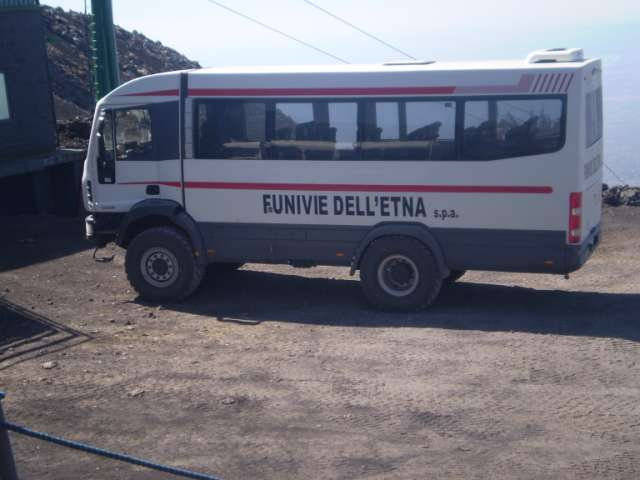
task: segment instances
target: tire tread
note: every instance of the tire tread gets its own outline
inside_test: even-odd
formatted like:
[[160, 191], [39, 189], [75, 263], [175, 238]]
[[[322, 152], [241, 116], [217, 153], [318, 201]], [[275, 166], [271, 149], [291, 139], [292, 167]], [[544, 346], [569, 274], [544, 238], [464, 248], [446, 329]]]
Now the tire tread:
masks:
[[[160, 226], [150, 228], [142, 232], [132, 239], [129, 245], [130, 249], [134, 241], [144, 235], [154, 235], [156, 236], [163, 235], [171, 237], [180, 244], [185, 250], [191, 254], [187, 256], [190, 260], [193, 273], [186, 287], [171, 300], [179, 301], [183, 300], [195, 292], [202, 280], [206, 268], [198, 262], [193, 252], [193, 248], [189, 240], [184, 233], [175, 228], [167, 226]], [[140, 297], [156, 301], [160, 301], [164, 299], [148, 294], [150, 293], [139, 288], [135, 279], [136, 273], [132, 270], [139, 267], [137, 265], [125, 260], [125, 270], [128, 281]]]
[[[400, 310], [407, 311], [412, 311], [425, 309], [435, 301], [441, 289], [443, 280], [439, 274], [436, 259], [430, 249], [422, 242], [412, 237], [400, 235], [393, 235], [379, 238], [371, 242], [368, 246], [363, 255], [363, 260], [361, 268], [361, 282], [364, 294], [368, 302], [377, 309], [388, 311]], [[374, 252], [383, 242], [395, 244], [406, 242], [410, 249], [429, 259], [432, 265], [435, 274], [431, 281], [431, 288], [427, 289], [426, 295], [420, 299], [417, 303], [405, 306], [401, 305], [391, 305], [382, 295], [374, 294], [373, 290], [368, 284], [373, 280], [363, 278], [363, 270], [366, 277], [369, 269], [367, 253]]]

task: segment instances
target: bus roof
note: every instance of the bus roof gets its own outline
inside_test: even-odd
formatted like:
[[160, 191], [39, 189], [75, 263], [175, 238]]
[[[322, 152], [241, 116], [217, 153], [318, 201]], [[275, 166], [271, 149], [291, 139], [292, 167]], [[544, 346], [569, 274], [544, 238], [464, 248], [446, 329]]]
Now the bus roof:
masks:
[[333, 95], [359, 95], [383, 93], [448, 94], [483, 94], [566, 93], [577, 71], [599, 60], [584, 58], [580, 49], [552, 49], [534, 52], [525, 59], [512, 60], [440, 62], [394, 62], [383, 64], [313, 65], [276, 66], [244, 66], [205, 68], [163, 73], [137, 78], [119, 87], [105, 97], [106, 102], [119, 104], [136, 102], [141, 97], [152, 97], [159, 102], [162, 98], [178, 96], [178, 77], [180, 73], [189, 72], [189, 96], [272, 96], [282, 94], [320, 96]]
[[380, 73], [392, 71], [401, 72], [457, 71], [496, 70], [546, 70], [550, 69], [577, 70], [593, 60], [585, 59], [579, 62], [558, 62], [528, 63], [522, 60], [469, 61], [416, 63], [391, 62], [386, 64], [360, 64], [300, 65], [209, 67], [189, 71], [190, 74], [198, 75], [249, 74], [270, 74], [323, 73]]

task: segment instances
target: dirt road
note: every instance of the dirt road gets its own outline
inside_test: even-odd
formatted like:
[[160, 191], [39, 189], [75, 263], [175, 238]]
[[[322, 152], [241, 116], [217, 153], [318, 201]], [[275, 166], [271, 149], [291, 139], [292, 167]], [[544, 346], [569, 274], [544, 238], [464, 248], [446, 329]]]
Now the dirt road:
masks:
[[[194, 297], [185, 303], [160, 307], [138, 303], [124, 277], [121, 251], [112, 263], [95, 264], [83, 241], [80, 222], [45, 218], [3, 219], [0, 289], [4, 312], [0, 318], [0, 388], [9, 392], [4, 411], [12, 421], [96, 445], [214, 474], [226, 479], [342, 479], [503, 478], [640, 479], [640, 208], [622, 207], [605, 210], [605, 240], [587, 266], [567, 280], [551, 276], [473, 272], [442, 294], [436, 305], [425, 313], [392, 315], [369, 310], [356, 282], [344, 268], [297, 269], [281, 266], [250, 265], [225, 277], [209, 277]], [[171, 477], [11, 436], [22, 479], [150, 479]]]

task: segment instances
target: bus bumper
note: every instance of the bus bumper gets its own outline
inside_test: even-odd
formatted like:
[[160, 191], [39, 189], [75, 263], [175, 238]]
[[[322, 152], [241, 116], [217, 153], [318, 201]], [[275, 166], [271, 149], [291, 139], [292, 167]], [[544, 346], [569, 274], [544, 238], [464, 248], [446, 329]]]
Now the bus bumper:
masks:
[[601, 224], [596, 225], [598, 226], [593, 227], [587, 238], [579, 245], [569, 245], [565, 247], [565, 273], [570, 273], [576, 271], [584, 265], [596, 249], [601, 239]]
[[94, 243], [98, 246], [104, 246], [115, 239], [117, 235], [117, 228], [122, 217], [122, 214], [95, 213], [85, 217], [85, 228], [86, 238]]

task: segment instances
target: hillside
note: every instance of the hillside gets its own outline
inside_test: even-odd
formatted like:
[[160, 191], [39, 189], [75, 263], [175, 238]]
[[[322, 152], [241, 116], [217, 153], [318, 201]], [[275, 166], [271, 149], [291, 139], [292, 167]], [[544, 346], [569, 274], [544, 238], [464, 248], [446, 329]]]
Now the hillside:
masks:
[[[88, 16], [76, 12], [44, 6], [42, 11], [45, 27], [50, 74], [53, 87], [57, 118], [61, 122], [78, 116], [83, 118], [92, 114], [93, 95], [90, 89], [90, 80], [88, 55], [89, 51], [89, 33]], [[116, 27], [116, 36], [122, 82], [141, 76], [159, 72], [200, 67], [198, 63], [190, 60], [176, 51], [148, 38], [136, 31], [130, 32], [120, 27]]]

